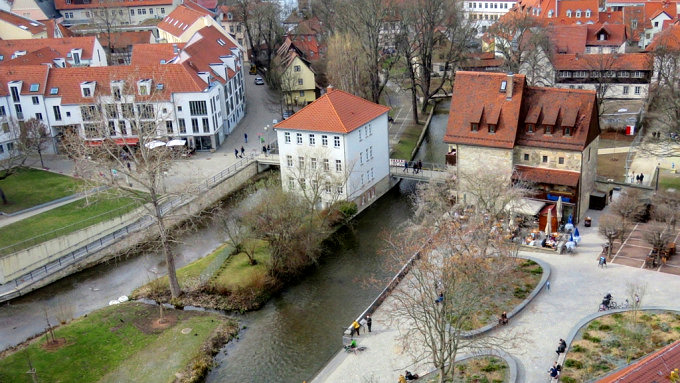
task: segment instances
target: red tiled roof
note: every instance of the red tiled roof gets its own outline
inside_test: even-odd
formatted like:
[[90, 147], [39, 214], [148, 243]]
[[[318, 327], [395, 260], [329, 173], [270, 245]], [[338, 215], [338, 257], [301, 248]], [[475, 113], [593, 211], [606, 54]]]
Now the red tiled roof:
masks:
[[[623, 11], [615, 11], [609, 10], [602, 12], [604, 11], [599, 12], [599, 17], [597, 22], [602, 24], [606, 23], [611, 24], [622, 24], [624, 16], [623, 15]], [[625, 7], [624, 10], [628, 9], [630, 7]]]
[[[136, 31], [114, 32], [110, 34], [112, 42], [112, 47], [115, 49], [126, 48], [129, 46], [137, 44], [147, 44], [151, 42], [151, 38], [152, 32], [150, 31]], [[97, 36], [102, 46], [108, 47], [108, 42], [109, 34], [105, 33], [99, 33]]]
[[54, 0], [54, 5], [57, 10], [91, 9], [94, 8], [104, 8], [133, 7], [151, 6], [160, 5], [172, 5], [173, 1], [171, 0], [137, 0], [133, 1], [117, 0], [112, 1], [110, 0], [93, 0], [87, 3], [80, 1]]
[[46, 28], [44, 24], [3, 10], [0, 10], [0, 20], [4, 21], [15, 26], [28, 31], [33, 34], [37, 34], [42, 32], [46, 32]]
[[[208, 10], [210, 10], [217, 9], [218, 1], [216, 0], [196, 0], [196, 3], [200, 6]], [[187, 1], [188, 4], [191, 1]]]
[[49, 47], [45, 47], [35, 51], [31, 52], [13, 59], [9, 60], [8, 56], [6, 60], [0, 61], [0, 65], [34, 65], [47, 64], [54, 65], [54, 59], [65, 57], [58, 52]]
[[627, 383], [650, 382], [664, 382], [669, 381], [670, 372], [680, 366], [680, 339], [656, 352], [651, 354], [632, 364], [597, 381], [599, 383]]
[[66, 58], [68, 53], [73, 49], [82, 49], [81, 59], [86, 60], [92, 59], [94, 45], [96, 37], [92, 36], [87, 36], [83, 37], [52, 38], [40, 39], [1, 40], [0, 41], [0, 53], [7, 58], [17, 51], [21, 51], [32, 52], [47, 47], [59, 52], [62, 58]]
[[[506, 82], [507, 90], [511, 87], [507, 85], [508, 75], [502, 73], [472, 72], [461, 71], [456, 73], [449, 117], [444, 141], [448, 143], [454, 143], [505, 148], [513, 148], [515, 140], [517, 127], [525, 84], [525, 75], [513, 75], [512, 98], [508, 101], [506, 92], [501, 92], [502, 83]], [[495, 133], [489, 133], [488, 128], [489, 124], [496, 124]], [[478, 131], [472, 131], [471, 123], [478, 123]]]
[[[217, 15], [210, 9], [216, 9], [217, 0], [183, 0], [182, 4], [187, 7], [193, 10], [203, 14], [211, 17], [215, 17]], [[205, 7], [203, 3], [210, 5], [211, 2], [214, 2], [216, 4], [211, 8]]]
[[176, 37], [181, 36], [188, 27], [192, 25], [198, 20], [203, 17], [208, 16], [209, 12], [202, 12], [189, 7], [185, 3], [176, 8], [157, 25], [157, 28], [165, 31]]
[[159, 63], [163, 60], [167, 62], [177, 56], [182, 48], [185, 46], [185, 43], [163, 43], [161, 44], [137, 44], [133, 45], [132, 50], [131, 64], [136, 65]]
[[[242, 15], [239, 9], [235, 6], [220, 5], [218, 9], [223, 15], [222, 19], [229, 22], [240, 22], [242, 19]], [[228, 12], [232, 14], [232, 18], [230, 21], [227, 16]]]
[[553, 25], [548, 28], [548, 32], [556, 52], [562, 54], [584, 53], [587, 39], [587, 27], [584, 25]]
[[[186, 64], [197, 72], [205, 72], [212, 73], [213, 77], [222, 82], [226, 81], [213, 71], [210, 64], [221, 63], [220, 57], [225, 56], [233, 55], [232, 49], [238, 49], [238, 47], [218, 29], [213, 26], [201, 28], [184, 47], [180, 56], [180, 63]], [[240, 68], [241, 64], [237, 59], [235, 67]]]
[[[172, 64], [163, 65], [157, 64], [143, 65], [92, 67], [57, 68], [50, 69], [49, 76], [45, 89], [58, 88], [58, 93], [52, 96], [49, 91], [45, 93], [45, 97], [61, 97], [61, 104], [84, 104], [96, 102], [97, 94], [111, 94], [110, 86], [112, 81], [122, 80], [128, 83], [128, 87], [136, 92], [136, 81], [142, 79], [153, 79], [152, 87], [153, 91], [148, 98], [155, 100], [169, 100], [172, 93], [191, 92], [201, 92], [208, 86], [182, 65]], [[89, 81], [96, 81], [94, 96], [86, 98], [82, 96], [80, 84]], [[155, 87], [158, 83], [163, 83], [163, 89], [159, 90]], [[142, 99], [137, 94], [136, 99]]]
[[629, 53], [627, 54], [619, 54], [615, 56], [604, 54], [559, 54], [553, 56], [553, 66], [558, 70], [632, 70], [645, 71], [652, 70], [653, 66], [653, 58], [650, 54], [644, 53]]
[[369, 101], [341, 90], [331, 90], [287, 119], [275, 125], [275, 128], [301, 130], [337, 133], [348, 133], [358, 128], [372, 120], [388, 112], [390, 108]]
[[657, 49], [666, 48], [664, 49], [676, 50], [680, 49], [680, 25], [674, 24], [668, 28], [657, 34], [651, 44], [647, 46], [646, 50], [651, 52]]
[[[540, 15], [553, 23], [570, 24], [582, 23], [583, 24], [597, 22], [599, 5], [597, 0], [560, 0], [557, 9], [557, 14], [550, 18], [547, 17], [549, 10], [555, 11], [554, 1], [550, 1], [549, 4], [541, 5], [542, 11]], [[586, 10], [591, 10], [590, 17], [586, 17]], [[581, 17], [576, 17], [576, 12], [580, 10], [581, 12]], [[567, 11], [571, 11], [571, 16], [567, 17]], [[552, 7], [550, 8], [542, 8], [544, 7]]]
[[[9, 94], [8, 83], [12, 81], [22, 81], [22, 85], [20, 92], [22, 95], [41, 94], [45, 91], [49, 67], [44, 65], [29, 65], [25, 66], [19, 65], [14, 66], [0, 66], [0, 96], [6, 96]], [[30, 91], [30, 84], [39, 84], [38, 90], [33, 92]]]
[[517, 165], [515, 167], [515, 174], [513, 174], [513, 179], [518, 179], [539, 184], [546, 184], [561, 185], [573, 187], [577, 186], [580, 178], [580, 174], [579, 172], [533, 167]]
[[[54, 19], [50, 19], [48, 20], [41, 20], [42, 23], [45, 24], [47, 31], [47, 37], [50, 38], [69, 37], [75, 36], [69, 29], [65, 27]], [[57, 28], [61, 35], [59, 36], [56, 32]]]
[[[588, 34], [586, 44], [593, 46], [601, 45], [606, 46], [619, 46], [626, 42], [628, 38], [626, 27], [626, 25], [620, 24], [588, 24], [587, 26]], [[604, 40], [599, 40], [598, 36], [601, 31], [605, 32], [608, 37]]]
[[[517, 145], [554, 149], [582, 151], [600, 134], [597, 112], [596, 96], [595, 91], [538, 87], [526, 87], [522, 104], [522, 111], [517, 132]], [[553, 134], [544, 134], [542, 125], [553, 125]], [[529, 123], [535, 125], [534, 133], [528, 133], [525, 125]], [[564, 134], [567, 127], [571, 130], [569, 135]]]

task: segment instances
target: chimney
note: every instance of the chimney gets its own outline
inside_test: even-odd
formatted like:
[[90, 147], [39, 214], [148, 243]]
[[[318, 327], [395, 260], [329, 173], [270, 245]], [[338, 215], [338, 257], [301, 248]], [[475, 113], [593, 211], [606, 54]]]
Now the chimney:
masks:
[[512, 99], [513, 89], [513, 81], [514, 77], [513, 73], [508, 73], [507, 77], [506, 96], [506, 100], [508, 100], [508, 101]]
[[330, 94], [334, 89], [335, 88], [331, 85], [328, 85], [327, 90], [327, 94]]

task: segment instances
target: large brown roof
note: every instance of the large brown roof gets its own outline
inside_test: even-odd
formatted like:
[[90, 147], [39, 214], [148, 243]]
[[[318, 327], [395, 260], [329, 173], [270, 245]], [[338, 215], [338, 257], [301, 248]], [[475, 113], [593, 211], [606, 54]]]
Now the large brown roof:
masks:
[[631, 383], [654, 382], [668, 382], [671, 370], [672, 371], [680, 366], [680, 339], [656, 352], [616, 372], [597, 381], [599, 383]]
[[140, 65], [144, 64], [161, 63], [161, 61], [167, 62], [176, 57], [185, 45], [185, 43], [169, 43], [151, 44], [147, 43], [145, 44], [137, 44], [133, 45], [132, 50], [131, 63]]
[[[21, 81], [22, 85], [20, 90], [20, 94], [25, 95], [34, 95], [43, 94], [45, 90], [48, 77], [48, 73], [49, 67], [45, 65], [28, 65], [24, 66], [18, 65], [16, 66], [0, 66], [0, 96], [6, 96], [9, 94], [8, 83], [14, 81]], [[39, 85], [36, 91], [31, 91], [30, 84], [37, 84]]]
[[33, 34], [37, 34], [42, 32], [46, 32], [46, 26], [39, 22], [20, 16], [16, 14], [0, 10], [0, 19], [19, 28], [26, 30]]
[[66, 58], [72, 49], [82, 49], [81, 59], [86, 60], [92, 59], [94, 45], [96, 37], [92, 36], [86, 36], [84, 37], [50, 38], [42, 39], [29, 39], [7, 40], [0, 40], [0, 54], [5, 56], [5, 60], [9, 58], [17, 51], [26, 51], [27, 53], [42, 49], [42, 48], [49, 47], [60, 53], [62, 58]]
[[[512, 98], [508, 100], [508, 94], [501, 91], [502, 82], [506, 82], [506, 88], [511, 89], [507, 84], [508, 75], [500, 73], [474, 72], [461, 71], [456, 73], [449, 117], [444, 142], [504, 148], [512, 148], [514, 145], [523, 92], [525, 87], [525, 75], [513, 75]], [[496, 133], [489, 133], [488, 124], [496, 124]], [[471, 123], [477, 123], [479, 128], [476, 132], [471, 130]]]
[[561, 54], [553, 56], [553, 66], [558, 70], [625, 70], [648, 71], [653, 69], [653, 58], [650, 54], [644, 53], [630, 53], [626, 54], [618, 54], [614, 56], [605, 54]]
[[646, 50], [651, 52], [658, 48], [659, 49], [663, 48], [664, 49], [676, 50], [680, 49], [680, 25], [676, 24], [672, 24], [666, 29], [659, 33], [657, 33], [652, 43], [647, 46]]
[[548, 28], [548, 33], [553, 44], [554, 48], [557, 53], [564, 54], [584, 53], [587, 39], [587, 27], [584, 25], [554, 25], [549, 27]]
[[331, 90], [287, 119], [275, 125], [275, 128], [314, 131], [336, 133], [348, 133], [358, 128], [379, 116], [388, 112], [390, 108], [386, 106], [380, 105], [340, 90]]
[[575, 187], [579, 184], [580, 172], [534, 167], [515, 165], [515, 173], [512, 178], [539, 184], [548, 184], [561, 185]]
[[200, 11], [201, 7], [190, 7], [185, 4], [182, 4], [176, 8], [157, 25], [157, 28], [165, 31], [177, 37], [181, 36], [188, 27], [192, 25], [201, 18], [206, 16], [210, 16], [210, 12], [206, 10], [204, 11]]
[[[510, 88], [507, 84], [510, 77], [504, 74], [481, 72], [456, 72], [455, 81], [446, 133], [443, 140], [448, 143], [472, 145], [510, 149], [517, 145], [581, 151], [600, 134], [596, 110], [596, 96], [594, 91], [535, 87], [526, 86], [524, 75], [513, 75], [512, 99], [502, 91], [502, 83], [506, 82], [506, 93]], [[553, 126], [553, 134], [544, 134], [542, 128], [544, 124]], [[534, 133], [527, 133], [526, 124], [535, 124]], [[489, 125], [495, 125], [495, 132], [489, 130]], [[473, 123], [478, 125], [476, 131], [472, 129]], [[565, 135], [565, 128], [569, 128], [569, 135]]]
[[[32, 65], [45, 64], [54, 65], [54, 59], [61, 58], [65, 58], [60, 53], [49, 47], [45, 47], [40, 49], [12, 59], [9, 57], [2, 61], [0, 61], [0, 65], [13, 65]], [[69, 65], [68, 63], [65, 65]]]

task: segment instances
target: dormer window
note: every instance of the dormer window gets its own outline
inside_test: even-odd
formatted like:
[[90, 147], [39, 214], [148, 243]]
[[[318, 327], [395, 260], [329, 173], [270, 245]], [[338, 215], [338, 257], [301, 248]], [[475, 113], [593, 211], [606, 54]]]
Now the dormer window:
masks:
[[544, 133], [547, 134], [553, 134], [553, 126], [551, 125], [544, 125]]
[[571, 136], [571, 127], [564, 127], [564, 136]]
[[579, 18], [581, 17], [581, 10], [577, 10], [576, 13], [576, 17]]
[[569, 19], [570, 18], [572, 17], [572, 12], [571, 10], [567, 10], [566, 15]]
[[591, 16], [591, 9], [590, 11], [589, 9], [585, 11], [585, 14], [586, 18], [590, 18]]
[[535, 129], [535, 125], [533, 124], [528, 124], [527, 123], [526, 128], [527, 133], [534, 133]]
[[549, 10], [548, 12], [548, 16], [546, 17], [551, 18], [553, 17], [553, 10]]
[[95, 89], [96, 83], [97, 82], [91, 81], [81, 82], [81, 93], [83, 97], [93, 97]]
[[229, 20], [233, 20], [233, 14], [230, 12], [228, 12], [227, 15], [227, 19]]
[[603, 41], [607, 39], [607, 36], [605, 32], [603, 31], [598, 34], [598, 39], [599, 41]]
[[74, 65], [80, 65], [81, 63], [82, 49], [72, 49], [70, 53], [70, 56], [73, 60]]
[[497, 125], [495, 124], [489, 124], [488, 127], [488, 132], [491, 133], [495, 133], [496, 131]]
[[149, 95], [152, 83], [152, 79], [142, 79], [144, 80], [140, 80], [137, 82], [138, 92], [139, 95], [145, 96]]
[[471, 123], [471, 131], [478, 131], [479, 129], [479, 124], [477, 123]]

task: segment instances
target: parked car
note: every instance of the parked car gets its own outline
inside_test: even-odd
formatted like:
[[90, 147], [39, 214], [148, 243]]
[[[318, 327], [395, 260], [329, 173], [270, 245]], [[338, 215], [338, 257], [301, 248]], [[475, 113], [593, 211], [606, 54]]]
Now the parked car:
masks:
[[258, 85], [264, 85], [264, 81], [262, 77], [258, 76], [257, 76], [254, 81], [255, 84]]

